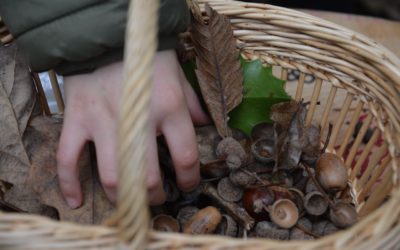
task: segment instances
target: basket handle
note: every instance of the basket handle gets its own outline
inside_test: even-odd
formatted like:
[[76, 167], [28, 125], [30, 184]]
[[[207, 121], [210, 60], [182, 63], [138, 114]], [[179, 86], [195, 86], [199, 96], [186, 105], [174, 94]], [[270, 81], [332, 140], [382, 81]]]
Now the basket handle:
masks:
[[131, 0], [128, 15], [128, 20], [126, 32], [124, 62], [124, 85], [122, 95], [122, 101], [119, 115], [118, 144], [118, 209], [110, 221], [117, 226], [120, 238], [130, 244], [130, 249], [143, 249], [146, 243], [148, 233], [149, 215], [147, 197], [147, 191], [145, 185], [145, 169], [147, 145], [148, 110], [152, 85], [151, 78], [154, 56], [156, 49], [157, 23], [159, 0]]

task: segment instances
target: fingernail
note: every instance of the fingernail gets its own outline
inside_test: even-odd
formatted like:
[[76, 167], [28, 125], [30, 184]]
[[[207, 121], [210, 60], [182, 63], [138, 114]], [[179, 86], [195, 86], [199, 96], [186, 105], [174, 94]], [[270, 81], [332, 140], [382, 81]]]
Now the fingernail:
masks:
[[71, 209], [75, 209], [78, 208], [80, 204], [79, 203], [77, 199], [70, 197], [66, 197], [66, 200], [68, 205]]

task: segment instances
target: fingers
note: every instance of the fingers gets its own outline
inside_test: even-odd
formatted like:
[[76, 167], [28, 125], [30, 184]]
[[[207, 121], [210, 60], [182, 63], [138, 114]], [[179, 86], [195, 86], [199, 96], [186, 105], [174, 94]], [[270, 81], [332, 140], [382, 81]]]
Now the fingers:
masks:
[[117, 198], [117, 181], [116, 150], [117, 144], [116, 140], [117, 136], [116, 133], [115, 122], [113, 122], [111, 117], [104, 116], [102, 122], [98, 123], [94, 129], [93, 140], [95, 144], [96, 148], [97, 161], [98, 165], [100, 180], [102, 184], [104, 190], [108, 198], [111, 202], [115, 203]]
[[204, 111], [200, 104], [200, 102], [194, 90], [183, 76], [183, 79], [181, 76], [181, 82], [183, 90], [183, 91], [186, 101], [190, 114], [192, 120], [195, 125], [206, 125], [211, 123], [211, 121], [209, 117]]
[[82, 128], [80, 128], [78, 124], [73, 122], [73, 119], [66, 115], [63, 126], [57, 154], [57, 169], [60, 187], [68, 205], [72, 208], [78, 208], [82, 203], [82, 195], [79, 177], [79, 170], [77, 164], [80, 154], [87, 139], [87, 135]]
[[156, 133], [154, 128], [150, 133], [148, 145], [147, 158], [147, 165], [146, 169], [147, 171], [146, 184], [148, 192], [150, 204], [153, 205], [159, 205], [163, 203], [166, 199], [166, 195], [163, 188], [163, 182], [162, 184], [161, 174], [159, 166], [157, 148]]
[[165, 137], [175, 166], [177, 183], [180, 189], [184, 191], [191, 191], [197, 186], [200, 180], [200, 172], [199, 167], [198, 152], [194, 128], [187, 109], [183, 107], [183, 110], [170, 115], [162, 124], [162, 131]]

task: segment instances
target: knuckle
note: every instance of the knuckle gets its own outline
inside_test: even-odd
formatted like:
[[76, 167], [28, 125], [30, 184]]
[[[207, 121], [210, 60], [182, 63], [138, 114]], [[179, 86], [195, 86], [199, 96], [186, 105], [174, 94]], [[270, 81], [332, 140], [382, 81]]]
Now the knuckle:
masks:
[[177, 167], [182, 170], [190, 170], [194, 168], [198, 162], [199, 160], [199, 155], [197, 150], [192, 149], [188, 149], [186, 150], [180, 154], [176, 161]]
[[186, 178], [181, 180], [180, 179], [179, 184], [180, 188], [184, 189], [186, 191], [191, 191], [197, 187], [199, 183], [199, 179], [197, 178]]
[[109, 189], [115, 189], [117, 186], [117, 178], [115, 176], [111, 175], [104, 175], [106, 176], [101, 176], [101, 181], [104, 188]]
[[148, 176], [146, 179], [146, 186], [149, 191], [154, 191], [159, 189], [161, 184], [161, 182], [159, 178], [151, 176]]
[[163, 108], [167, 109], [164, 111], [167, 113], [173, 113], [181, 109], [184, 102], [184, 97], [181, 89], [177, 86], [171, 84], [167, 87], [165, 89], [163, 93], [165, 100], [166, 106]]
[[74, 165], [74, 161], [73, 157], [72, 157], [61, 150], [58, 150], [57, 153], [56, 158], [58, 165], [61, 168], [69, 168], [73, 166]]

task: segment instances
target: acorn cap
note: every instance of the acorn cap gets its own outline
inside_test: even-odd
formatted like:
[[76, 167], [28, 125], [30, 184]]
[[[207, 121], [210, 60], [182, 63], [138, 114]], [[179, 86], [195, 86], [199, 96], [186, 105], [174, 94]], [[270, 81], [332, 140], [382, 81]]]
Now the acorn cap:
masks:
[[261, 221], [256, 224], [255, 229], [256, 236], [260, 238], [265, 238], [281, 240], [285, 240], [289, 239], [289, 236], [290, 232], [288, 229], [284, 229], [280, 228], [273, 223], [268, 221]]
[[261, 163], [269, 163], [274, 161], [274, 153], [275, 143], [273, 137], [271, 138], [262, 138], [257, 140], [251, 144], [251, 150], [252, 154], [257, 161]]
[[177, 219], [182, 228], [184, 228], [183, 227], [189, 219], [199, 211], [199, 208], [198, 208], [194, 206], [186, 206], [182, 208], [181, 208], [178, 213], [177, 215]]
[[304, 210], [304, 197], [305, 199], [303, 192], [301, 190], [294, 188], [289, 188], [288, 190], [292, 195], [292, 199], [291, 199], [296, 205], [300, 213]]
[[238, 232], [238, 225], [236, 221], [233, 218], [226, 214], [223, 214], [222, 217], [221, 221], [217, 227], [215, 233], [219, 235], [223, 235], [232, 237], [236, 237]]
[[325, 212], [328, 208], [329, 204], [323, 194], [317, 191], [314, 191], [307, 194], [304, 199], [304, 205], [305, 209], [310, 215], [319, 216], [325, 213]]
[[229, 177], [225, 177], [218, 182], [217, 189], [219, 195], [225, 200], [229, 202], [236, 202], [241, 200], [243, 196], [243, 190], [242, 188], [237, 186], [232, 183]]
[[295, 204], [291, 201], [287, 199], [282, 199], [277, 201], [272, 205], [272, 207], [269, 213], [272, 221], [277, 225], [280, 227], [285, 228], [290, 228], [294, 226], [297, 222], [299, 218], [299, 213], [298, 209]]

